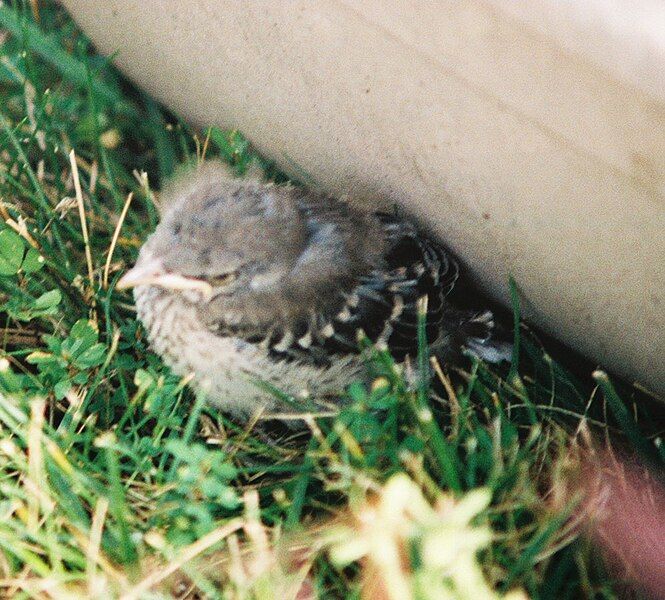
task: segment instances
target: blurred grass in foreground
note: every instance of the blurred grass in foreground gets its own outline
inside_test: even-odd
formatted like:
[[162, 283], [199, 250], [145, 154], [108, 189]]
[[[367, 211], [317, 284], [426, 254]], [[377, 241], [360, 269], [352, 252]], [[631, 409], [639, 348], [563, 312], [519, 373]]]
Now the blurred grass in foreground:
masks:
[[[240, 133], [215, 128], [196, 132], [125, 81], [91, 46], [69, 18], [55, 3], [0, 3], [0, 294], [3, 341], [0, 368], [0, 588], [5, 597], [240, 598], [499, 598], [617, 598], [623, 587], [608, 574], [599, 555], [579, 533], [585, 518], [572, 482], [579, 454], [593, 452], [592, 434], [602, 437], [614, 431], [625, 445], [661, 467], [663, 455], [654, 420], [636, 390], [622, 386], [618, 393], [604, 374], [596, 375], [601, 389], [594, 387], [590, 368], [571, 375], [525, 328], [515, 328], [520, 350], [509, 370], [498, 372], [481, 363], [438, 375], [434, 385], [409, 386], [389, 355], [369, 347], [373, 385], [353, 384], [347, 392], [350, 401], [335, 418], [306, 418], [310, 435], [272, 441], [262, 423], [242, 428], [199, 403], [147, 348], [144, 335], [135, 320], [130, 296], [114, 292], [114, 284], [157, 221], [154, 190], [183, 163], [219, 156], [242, 174], [256, 158]], [[260, 161], [270, 177], [281, 177], [274, 168]]]

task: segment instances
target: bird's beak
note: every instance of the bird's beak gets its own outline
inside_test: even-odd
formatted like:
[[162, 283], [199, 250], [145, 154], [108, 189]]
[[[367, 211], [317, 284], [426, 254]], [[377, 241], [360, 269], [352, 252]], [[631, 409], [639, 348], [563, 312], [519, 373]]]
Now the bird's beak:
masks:
[[173, 273], [168, 273], [159, 259], [151, 258], [151, 259], [140, 261], [131, 269], [123, 275], [116, 285], [116, 289], [126, 289], [142, 285], [152, 285], [168, 289], [177, 290], [196, 290], [201, 292], [205, 295], [210, 295], [212, 292], [212, 287], [206, 282], [199, 279], [187, 277]]
[[166, 272], [161, 261], [153, 258], [146, 261], [140, 261], [131, 269], [123, 275], [116, 285], [116, 289], [128, 289], [139, 285], [158, 284]]

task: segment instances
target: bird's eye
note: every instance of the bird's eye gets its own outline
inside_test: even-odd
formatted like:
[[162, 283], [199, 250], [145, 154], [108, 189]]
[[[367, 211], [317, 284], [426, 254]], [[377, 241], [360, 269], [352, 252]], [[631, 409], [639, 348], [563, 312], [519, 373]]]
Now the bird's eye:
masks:
[[215, 286], [222, 286], [227, 285], [234, 281], [237, 275], [236, 272], [229, 272], [224, 274], [218, 275], [209, 275], [204, 278], [212, 285]]

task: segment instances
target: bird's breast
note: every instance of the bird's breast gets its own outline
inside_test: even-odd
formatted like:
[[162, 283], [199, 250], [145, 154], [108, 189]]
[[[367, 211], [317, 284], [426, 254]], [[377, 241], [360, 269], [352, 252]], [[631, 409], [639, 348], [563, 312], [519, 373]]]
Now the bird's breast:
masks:
[[263, 392], [252, 382], [252, 377], [260, 367], [262, 358], [259, 349], [237, 338], [220, 336], [211, 333], [200, 321], [193, 306], [174, 294], [166, 293], [152, 286], [144, 286], [135, 288], [135, 298], [137, 314], [145, 329], [151, 347], [178, 376], [194, 375], [193, 384], [197, 392], [205, 394], [211, 402], [232, 413], [246, 416], [252, 413]]
[[241, 418], [247, 418], [260, 408], [268, 410], [283, 410], [288, 407], [280, 406], [276, 395], [266, 391], [265, 382], [294, 397], [311, 396], [315, 397], [340, 393], [354, 374], [360, 373], [362, 367], [357, 356], [340, 357], [331, 368], [323, 369], [309, 364], [273, 359], [266, 349], [236, 337], [219, 335], [208, 330], [199, 318], [194, 307], [174, 294], [166, 293], [154, 286], [138, 286], [134, 292], [138, 317], [146, 330], [150, 346], [178, 376], [194, 375], [193, 386], [199, 394], [205, 394], [210, 402]]

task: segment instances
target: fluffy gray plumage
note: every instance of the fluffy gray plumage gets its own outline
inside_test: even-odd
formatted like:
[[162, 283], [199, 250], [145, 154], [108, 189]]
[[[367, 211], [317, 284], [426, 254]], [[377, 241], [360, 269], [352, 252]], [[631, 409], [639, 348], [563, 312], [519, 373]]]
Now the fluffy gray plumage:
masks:
[[319, 397], [339, 394], [350, 381], [364, 374], [357, 342], [357, 332], [362, 329], [372, 341], [387, 346], [400, 361], [416, 351], [416, 306], [419, 298], [428, 297], [427, 332], [432, 352], [444, 360], [455, 359], [464, 345], [491, 359], [501, 359], [506, 351], [491, 342], [492, 313], [472, 314], [454, 308], [446, 299], [458, 276], [457, 264], [443, 248], [421, 235], [412, 224], [392, 215], [362, 212], [340, 200], [298, 188], [230, 178], [222, 166], [209, 163], [165, 193], [162, 220], [142, 248], [136, 266], [123, 277], [118, 287], [134, 287], [138, 316], [145, 326], [151, 345], [180, 376], [193, 373], [196, 389], [235, 417], [246, 418], [262, 407], [270, 411], [287, 409], [257, 381], [266, 381], [291, 395]]

